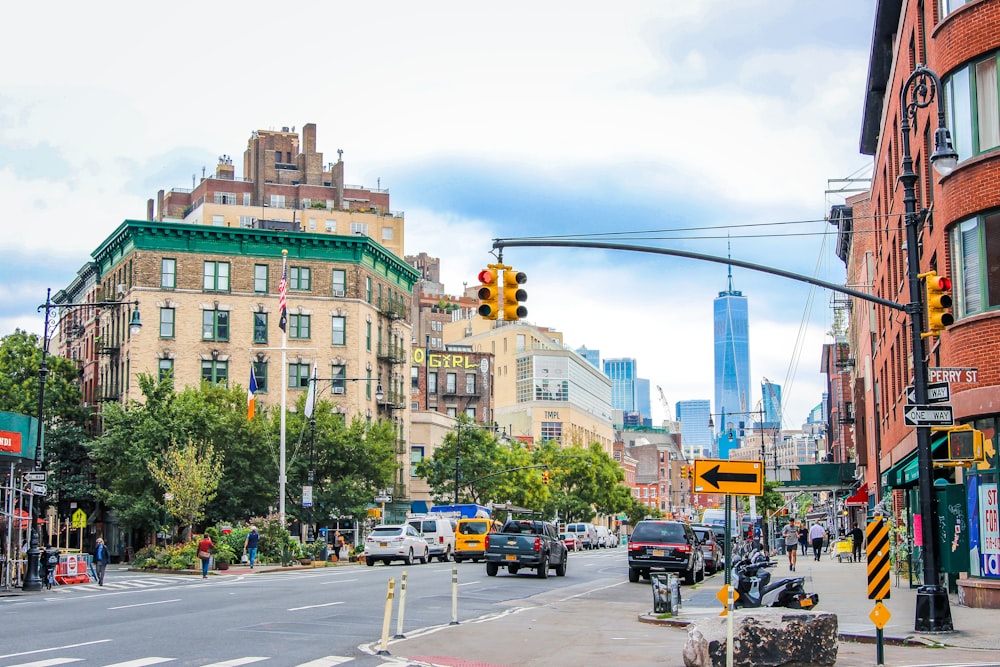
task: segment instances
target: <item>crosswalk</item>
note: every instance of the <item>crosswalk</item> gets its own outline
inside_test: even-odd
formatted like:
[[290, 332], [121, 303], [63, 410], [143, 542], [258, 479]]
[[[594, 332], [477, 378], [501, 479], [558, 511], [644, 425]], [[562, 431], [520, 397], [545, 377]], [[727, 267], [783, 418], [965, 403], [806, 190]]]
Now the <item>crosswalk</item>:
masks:
[[[104, 665], [99, 667], [144, 667], [172, 662], [176, 660], [185, 660], [185, 664], [190, 664], [186, 659], [154, 656], [148, 656], [127, 661]], [[82, 662], [93, 663], [83, 658], [68, 657], [55, 657], [34, 661], [8, 665], [4, 667], [52, 667]], [[266, 656], [244, 656], [203, 665], [199, 667], [234, 667], [267, 661], [273, 658]], [[333, 667], [350, 662], [355, 658], [340, 656], [326, 656], [297, 665], [293, 667]]]
[[51, 593], [72, 593], [139, 589], [183, 583], [189, 583], [200, 582], [200, 579], [188, 578], [180, 578], [176, 576], [149, 576], [147, 577], [130, 577], [112, 581], [106, 580], [102, 587], [96, 583], [65, 585], [51, 588]]

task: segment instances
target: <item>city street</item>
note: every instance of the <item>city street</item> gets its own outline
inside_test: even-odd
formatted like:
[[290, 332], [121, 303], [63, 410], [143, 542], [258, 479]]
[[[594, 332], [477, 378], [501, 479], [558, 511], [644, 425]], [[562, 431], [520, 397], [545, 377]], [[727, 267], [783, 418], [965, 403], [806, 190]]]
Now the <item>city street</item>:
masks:
[[[451, 575], [453, 564], [353, 566], [215, 575], [204, 581], [199, 576], [133, 573], [112, 567], [103, 589], [93, 584], [61, 587], [50, 592], [0, 598], [4, 626], [0, 667], [55, 665], [81, 661], [91, 665], [127, 667], [165, 663], [200, 666], [253, 664], [326, 666], [398, 664], [479, 665], [681, 665], [686, 628], [639, 621], [653, 607], [650, 585], [626, 581], [623, 548], [572, 553], [567, 576], [539, 580], [530, 574], [486, 576], [483, 564], [465, 563], [458, 565], [458, 625], [451, 625]], [[821, 593], [820, 609], [838, 613], [842, 630], [871, 630], [862, 609], [870, 608], [870, 602], [851, 588], [863, 588], [862, 565], [825, 560], [818, 564], [802, 562], [799, 574], [808, 576], [808, 587]], [[886, 646], [886, 665], [990, 665], [996, 650]], [[387, 656], [378, 655], [387, 579], [399, 579], [405, 569], [407, 576], [404, 639], [389, 639]], [[714, 597], [723, 580], [720, 572], [696, 587], [684, 587], [681, 619], [695, 621], [719, 613]], [[995, 612], [954, 608], [959, 633], [949, 639], [970, 644], [977, 635], [971, 624], [995, 624]], [[851, 666], [875, 664], [875, 645], [842, 640], [837, 665]], [[913, 615], [904, 591], [893, 588], [893, 618], [886, 635], [905, 634]], [[395, 606], [388, 636], [396, 634], [399, 608]], [[779, 565], [774, 575], [788, 575]]]

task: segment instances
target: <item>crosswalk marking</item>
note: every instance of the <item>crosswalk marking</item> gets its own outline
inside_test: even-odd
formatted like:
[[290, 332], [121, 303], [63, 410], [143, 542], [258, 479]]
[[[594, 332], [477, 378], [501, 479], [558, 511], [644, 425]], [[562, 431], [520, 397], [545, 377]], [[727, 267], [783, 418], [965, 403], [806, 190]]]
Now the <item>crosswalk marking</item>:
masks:
[[176, 660], [174, 658], [154, 657], [147, 657], [105, 666], [106, 667], [143, 667], [147, 665], [152, 665]]
[[326, 656], [326, 657], [301, 664], [297, 667], [334, 667], [338, 665], [344, 664], [353, 660], [351, 657], [331, 656]]
[[44, 660], [27, 663], [22, 663], [18, 665], [13, 665], [9, 667], [50, 667], [83, 660], [80, 658], [53, 658]]
[[238, 658], [202, 666], [205, 667], [236, 667], [243, 665], [261, 661], [267, 659], [267, 657], [251, 656], [250, 657]]
[[[150, 656], [104, 666], [105, 667], [144, 667], [178, 660], [173, 658]], [[340, 656], [326, 656], [300, 664], [296, 667], [334, 667], [353, 661], [354, 657]], [[7, 667], [55, 667], [84, 660], [83, 658], [61, 657], [11, 665]], [[202, 667], [237, 667], [271, 659], [267, 656], [245, 656], [203, 665]]]

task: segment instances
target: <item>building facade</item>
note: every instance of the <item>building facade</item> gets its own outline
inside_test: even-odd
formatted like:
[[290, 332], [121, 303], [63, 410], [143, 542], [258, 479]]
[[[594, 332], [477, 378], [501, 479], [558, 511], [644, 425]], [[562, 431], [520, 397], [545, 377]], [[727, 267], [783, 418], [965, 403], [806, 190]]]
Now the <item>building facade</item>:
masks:
[[684, 456], [688, 461], [698, 458], [712, 458], [712, 445], [711, 408], [709, 400], [684, 400], [676, 402], [675, 407], [676, 420], [680, 423], [681, 437]]
[[714, 403], [717, 416], [714, 420], [720, 457], [724, 450], [740, 446], [731, 436], [738, 433], [750, 404], [749, 329], [747, 298], [733, 288], [732, 271], [730, 266], [728, 277], [728, 289], [720, 293], [713, 303], [714, 315], [714, 376], [715, 398]]

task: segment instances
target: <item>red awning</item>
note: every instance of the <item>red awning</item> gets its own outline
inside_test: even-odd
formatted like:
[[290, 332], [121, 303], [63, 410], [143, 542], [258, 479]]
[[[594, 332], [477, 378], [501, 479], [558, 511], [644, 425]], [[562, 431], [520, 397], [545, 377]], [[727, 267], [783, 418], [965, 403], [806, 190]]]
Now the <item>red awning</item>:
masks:
[[856, 493], [848, 497], [845, 501], [845, 505], [849, 507], [854, 506], [863, 506], [867, 507], [869, 503], [869, 497], [867, 483], [864, 483]]

